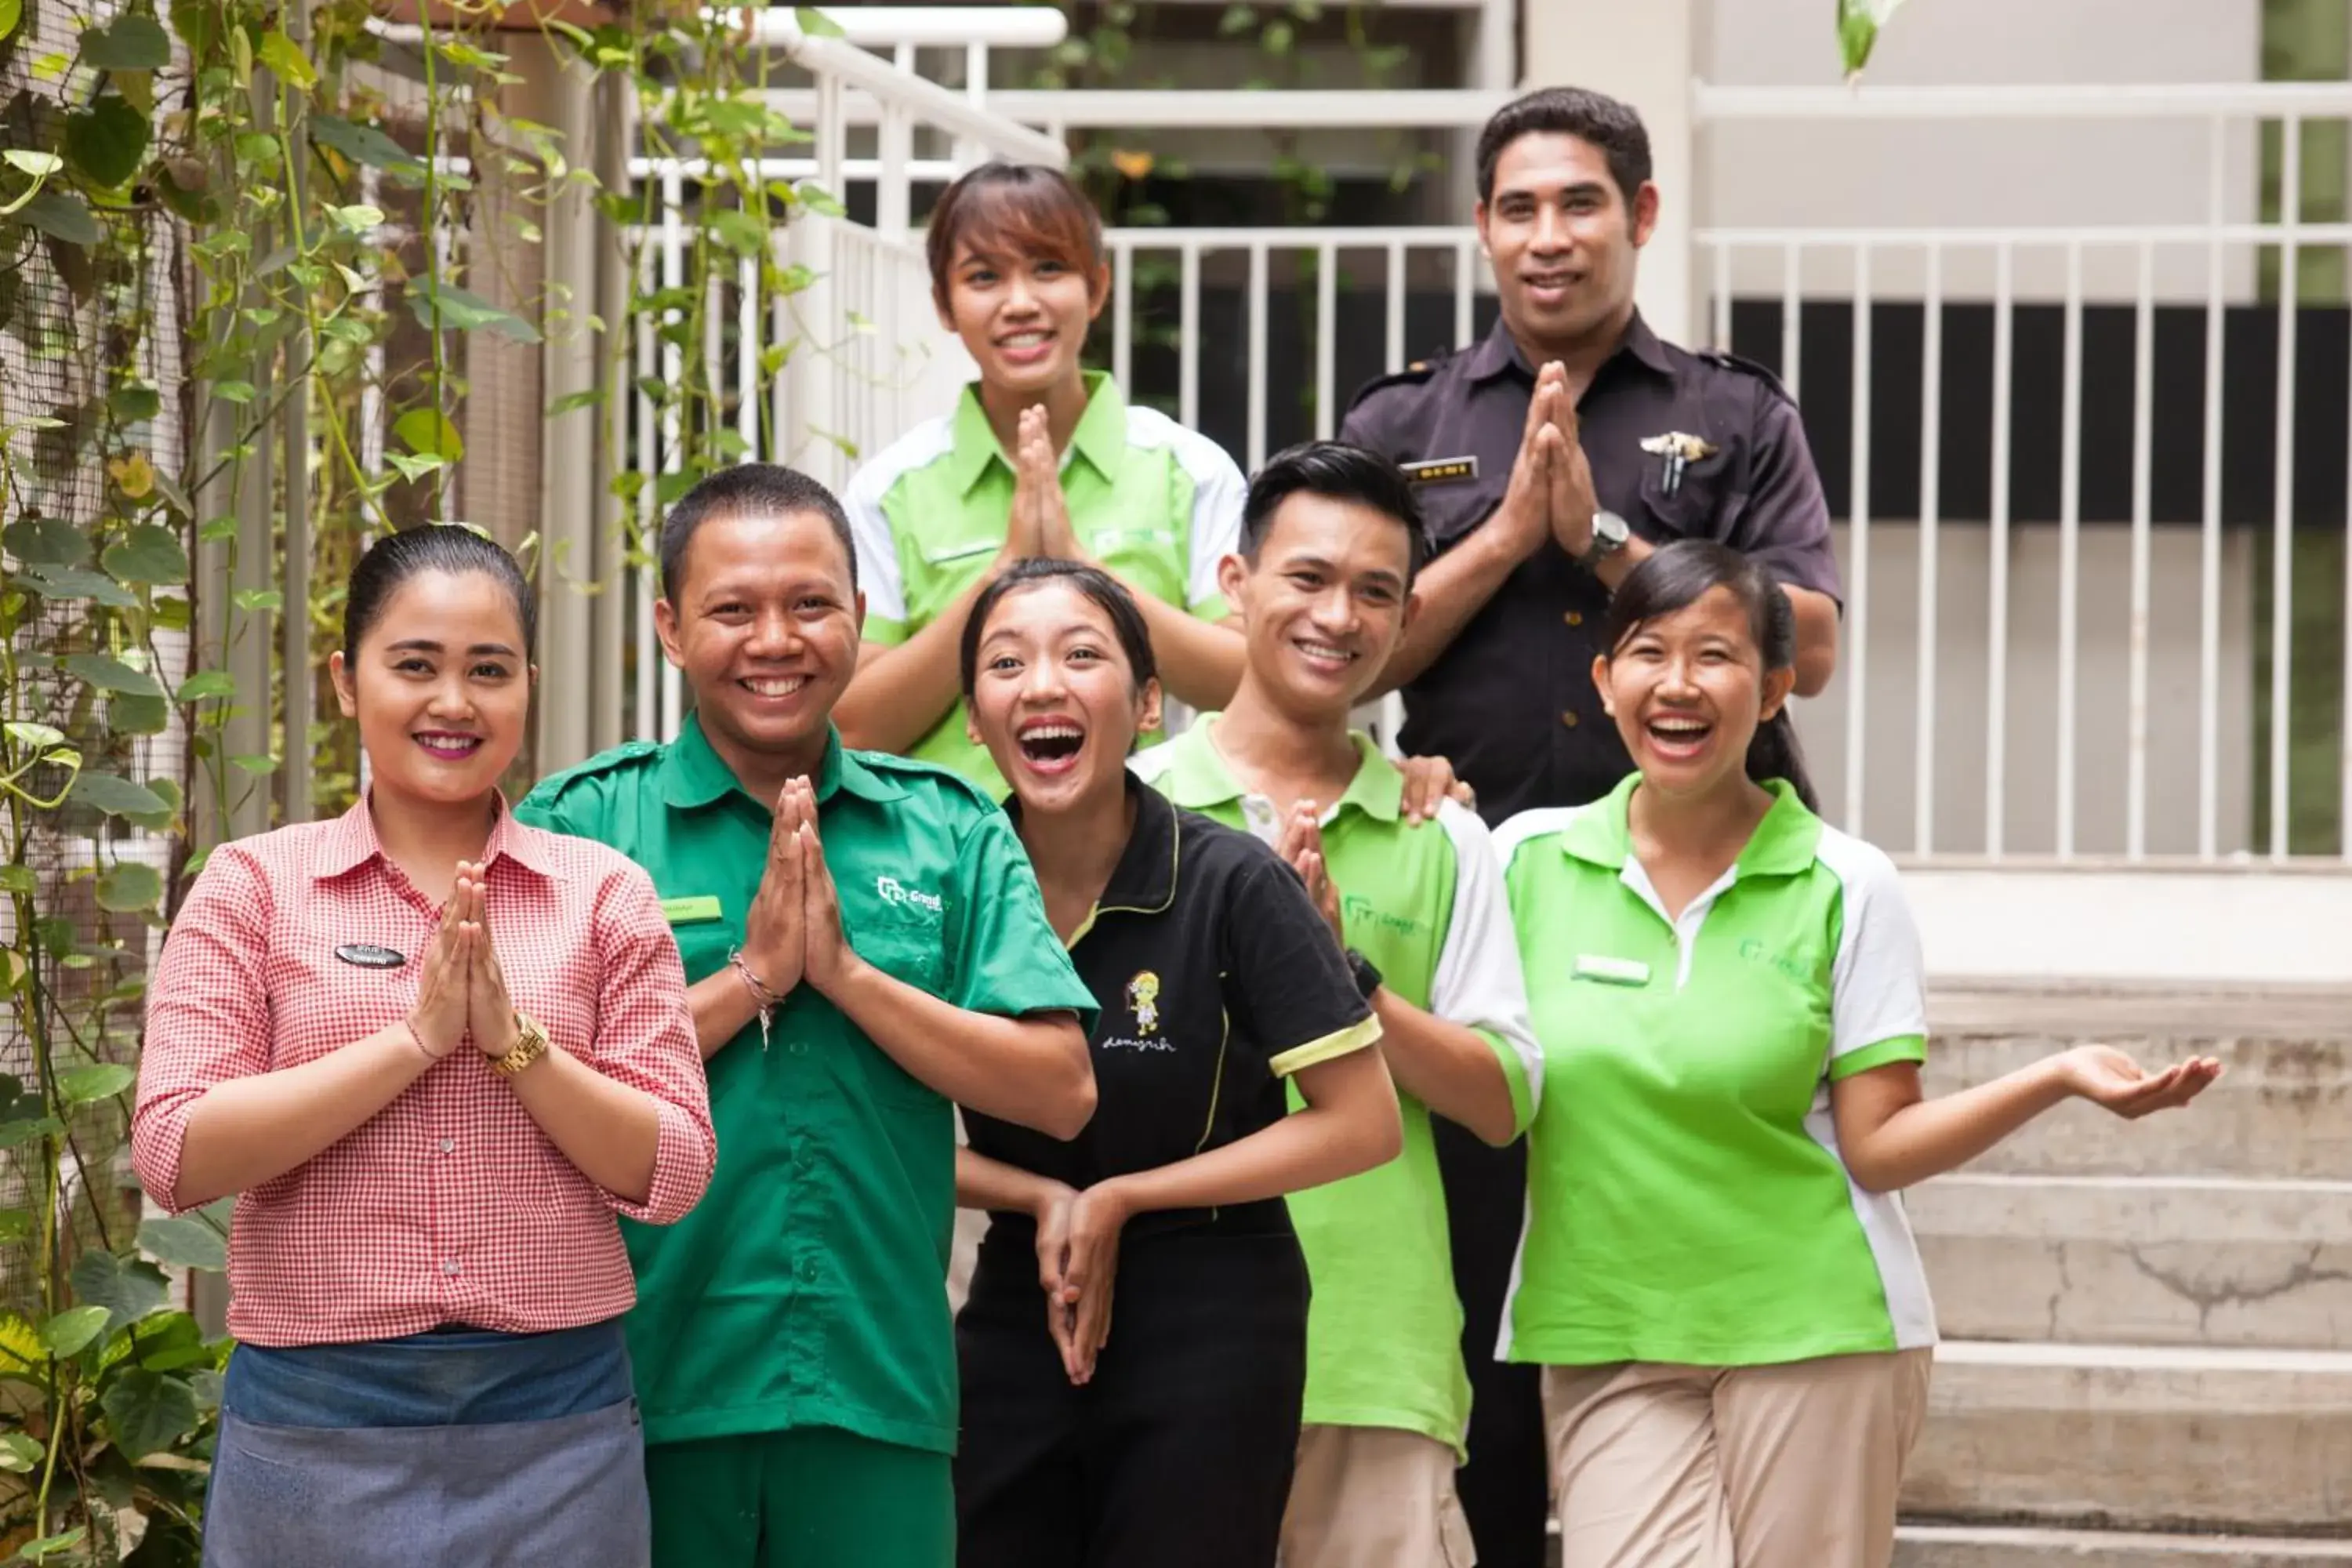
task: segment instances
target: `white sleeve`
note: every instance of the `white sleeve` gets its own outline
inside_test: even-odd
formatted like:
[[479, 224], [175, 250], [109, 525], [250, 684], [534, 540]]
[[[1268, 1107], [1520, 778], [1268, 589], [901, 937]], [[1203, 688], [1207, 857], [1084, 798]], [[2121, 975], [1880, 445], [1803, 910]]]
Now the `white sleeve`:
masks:
[[1502, 867], [1487, 828], [1478, 816], [1449, 799], [1442, 803], [1437, 820], [1454, 843], [1457, 882], [1451, 914], [1433, 982], [1430, 1010], [1434, 1016], [1494, 1036], [1519, 1062], [1527, 1082], [1530, 1114], [1542, 1097], [1543, 1058], [1533, 1034], [1516, 931], [1510, 913]]
[[1927, 1034], [1924, 958], [1918, 931], [1892, 862], [1876, 847], [1826, 828], [1817, 854], [1843, 884], [1841, 931], [1832, 970], [1832, 1062], [1889, 1041], [1924, 1041]]
[[882, 505], [887, 484], [887, 475], [898, 471], [877, 461], [866, 464], [853, 477], [841, 500], [850, 525], [858, 587], [866, 598], [867, 616], [903, 628], [907, 612], [903, 578], [895, 537]]
[[1240, 470], [1221, 447], [1197, 434], [1179, 450], [1194, 486], [1189, 530], [1187, 610], [1221, 596], [1217, 568], [1224, 556], [1238, 552], [1247, 485]]

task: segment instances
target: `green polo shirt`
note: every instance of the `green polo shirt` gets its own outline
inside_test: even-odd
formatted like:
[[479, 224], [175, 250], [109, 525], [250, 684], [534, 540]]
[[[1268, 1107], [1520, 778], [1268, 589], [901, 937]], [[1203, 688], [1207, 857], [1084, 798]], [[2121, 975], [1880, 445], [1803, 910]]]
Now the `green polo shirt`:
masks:
[[1529, 1207], [1501, 1349], [1513, 1361], [1579, 1365], [1633, 1361], [1717, 1366], [1767, 1364], [1932, 1345], [1937, 1333], [1924, 1272], [1898, 1196], [1855, 1185], [1840, 1157], [1829, 1099], [1832, 1082], [1882, 1066], [1924, 1059], [1926, 1028], [1920, 943], [1891, 863], [1882, 852], [1821, 822], [1785, 783], [1734, 867], [1671, 919], [1629, 842], [1628, 812], [1636, 776], [1588, 807], [1524, 812], [1496, 831], [1536, 1027], [1551, 1080], [1573, 1090], [1546, 1097], [1530, 1135]]
[[[707, 1064], [719, 1162], [705, 1200], [677, 1226], [623, 1226], [640, 1294], [626, 1326], [647, 1443], [667, 1443], [822, 1426], [942, 1454], [955, 1447], [958, 1386], [944, 1283], [953, 1216], [953, 1108], [906, 1072], [810, 985], [803, 984], [779, 1008], [766, 1048], [754, 1021]], [[1005, 1016], [1067, 1010], [1091, 1021], [1096, 1007], [1050, 926], [1028, 858], [1002, 812], [965, 781], [925, 764], [844, 749], [834, 737], [816, 779], [820, 834], [850, 943], [867, 963], [962, 1008]], [[738, 944], [767, 859], [772, 814], [742, 789], [689, 715], [675, 742], [626, 744], [542, 781], [516, 810], [519, 819], [614, 846], [649, 871], [668, 911], [690, 983], [719, 971]]]
[[[1152, 409], [1129, 405], [1108, 374], [1087, 373], [1088, 403], [1062, 457], [1061, 483], [1073, 530], [1086, 552], [1132, 586], [1213, 623], [1229, 613], [1217, 585], [1218, 562], [1237, 549], [1246, 482], [1223, 447]], [[895, 647], [926, 626], [986, 571], [1005, 540], [1016, 479], [971, 385], [953, 413], [923, 422], [859, 468], [844, 495], [866, 608], [865, 640]], [[954, 769], [1000, 799], [1007, 789], [985, 750], [970, 740], [961, 701], [908, 753]]]
[[[1290, 1195], [1289, 1206], [1313, 1281], [1304, 1420], [1310, 1424], [1401, 1428], [1463, 1448], [1471, 1406], [1444, 1197], [1426, 1106], [1400, 1090], [1404, 1146], [1391, 1163], [1339, 1182]], [[1402, 816], [1402, 773], [1360, 734], [1360, 764], [1347, 791], [1321, 819], [1327, 865], [1340, 894], [1346, 942], [1371, 961], [1394, 995], [1484, 1036], [1503, 1065], [1521, 1129], [1534, 1113], [1542, 1079], [1499, 872], [1486, 829], [1476, 816], [1448, 801], [1434, 824], [1413, 827]], [[1271, 801], [1244, 792], [1213, 743], [1214, 715], [1205, 715], [1181, 737], [1133, 758], [1131, 768], [1183, 806], [1276, 843], [1282, 825]]]

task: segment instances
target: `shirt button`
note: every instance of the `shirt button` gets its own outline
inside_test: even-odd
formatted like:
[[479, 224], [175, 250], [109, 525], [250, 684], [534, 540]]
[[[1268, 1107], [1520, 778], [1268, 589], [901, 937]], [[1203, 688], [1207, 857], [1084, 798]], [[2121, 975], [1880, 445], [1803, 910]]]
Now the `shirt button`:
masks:
[[1580, 721], [1578, 714], [1572, 710], [1561, 712], [1561, 721], [1564, 726], [1572, 729], [1576, 728]]
[[805, 1282], [815, 1282], [819, 1274], [819, 1267], [814, 1259], [803, 1260], [800, 1267], [800, 1277]]
[[452, 1258], [445, 1261], [442, 1267], [442, 1270], [446, 1276], [457, 1276], [461, 1271], [461, 1266], [457, 1259]]
[[1564, 617], [1566, 625], [1571, 627], [1580, 626], [1583, 621], [1580, 612], [1570, 610], [1566, 613]]
[[448, 1138], [445, 1138], [439, 1141], [438, 1148], [441, 1153], [446, 1154], [453, 1153], [456, 1147], [456, 1140]]

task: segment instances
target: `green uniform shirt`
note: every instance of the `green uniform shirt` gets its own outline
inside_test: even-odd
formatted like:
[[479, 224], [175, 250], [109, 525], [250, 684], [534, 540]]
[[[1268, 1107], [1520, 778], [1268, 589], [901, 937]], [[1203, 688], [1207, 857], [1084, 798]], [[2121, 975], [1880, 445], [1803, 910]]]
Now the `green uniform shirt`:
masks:
[[[1088, 404], [1062, 458], [1061, 482], [1073, 531], [1088, 552], [1131, 586], [1213, 623], [1228, 615], [1215, 580], [1219, 561], [1237, 549], [1246, 484], [1234, 462], [1217, 444], [1149, 408], [1130, 406], [1108, 374], [1087, 374]], [[985, 571], [1005, 540], [1015, 479], [972, 387], [967, 387], [954, 414], [927, 420], [874, 457], [855, 474], [843, 498], [856, 546], [859, 585], [866, 600], [866, 641], [895, 647], [929, 625]], [[970, 741], [961, 700], [908, 753], [952, 768], [1000, 799], [1007, 790], [985, 749]]]
[[[1463, 1449], [1471, 1394], [1461, 1350], [1463, 1317], [1454, 1280], [1446, 1210], [1426, 1106], [1400, 1091], [1404, 1143], [1398, 1158], [1370, 1172], [1289, 1196], [1289, 1207], [1312, 1278], [1305, 1422], [1409, 1430]], [[1486, 829], [1476, 816], [1448, 801], [1434, 823], [1415, 827], [1402, 817], [1402, 773], [1360, 735], [1362, 761], [1348, 790], [1322, 818], [1326, 860], [1341, 898], [1346, 942], [1371, 961], [1394, 995], [1485, 1036], [1501, 1061], [1522, 1129], [1538, 1100], [1543, 1066], [1528, 1026], [1526, 998], [1499, 873]], [[1205, 715], [1181, 737], [1133, 758], [1132, 769], [1186, 807], [1275, 843], [1281, 825], [1271, 801], [1244, 792], [1213, 742], [1213, 715]]]
[[[640, 1293], [626, 1325], [647, 1442], [664, 1443], [822, 1426], [922, 1449], [951, 1453], [957, 1428], [957, 1379], [944, 1285], [953, 1213], [954, 1117], [950, 1103], [905, 1072], [810, 985], [800, 985], [776, 1013], [768, 1046], [752, 1022], [707, 1064], [719, 1161], [705, 1200], [675, 1227], [623, 1226]], [[850, 943], [867, 963], [965, 1009], [1010, 1016], [1061, 1009], [1090, 1020], [1096, 1008], [1051, 927], [1029, 861], [1003, 813], [963, 780], [925, 764], [843, 749], [834, 737], [816, 781], [820, 833]], [[690, 715], [675, 742], [631, 742], [543, 781], [516, 810], [521, 820], [613, 845], [647, 869], [665, 901], [690, 984], [719, 971], [737, 944], [766, 862], [772, 814], [741, 789]]]
[[1629, 845], [1627, 815], [1638, 774], [1591, 806], [1524, 812], [1496, 830], [1514, 921], [1548, 1074], [1571, 1090], [1546, 1097], [1531, 1133], [1528, 1209], [1501, 1347], [1508, 1360], [1570, 1365], [1635, 1361], [1716, 1366], [1755, 1365], [1932, 1345], [1937, 1334], [1925, 1277], [1899, 1195], [1866, 1192], [1852, 1181], [1839, 1153], [1830, 1104], [1831, 1082], [1888, 1063], [1923, 1060], [1926, 1033], [1920, 944], [1891, 863], [1881, 851], [1821, 823], [1785, 784], [1735, 866], [1672, 920]]

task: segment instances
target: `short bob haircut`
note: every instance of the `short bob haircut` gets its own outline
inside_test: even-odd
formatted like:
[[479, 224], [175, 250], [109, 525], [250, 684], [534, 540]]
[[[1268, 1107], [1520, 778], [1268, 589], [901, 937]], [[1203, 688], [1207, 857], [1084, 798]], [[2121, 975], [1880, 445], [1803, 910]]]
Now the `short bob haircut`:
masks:
[[952, 270], [960, 249], [965, 247], [1003, 257], [1040, 256], [1057, 260], [1093, 279], [1106, 262], [1101, 220], [1094, 205], [1064, 173], [1045, 166], [991, 162], [968, 171], [948, 186], [931, 213], [926, 235], [926, 252], [937, 308], [948, 310]]

